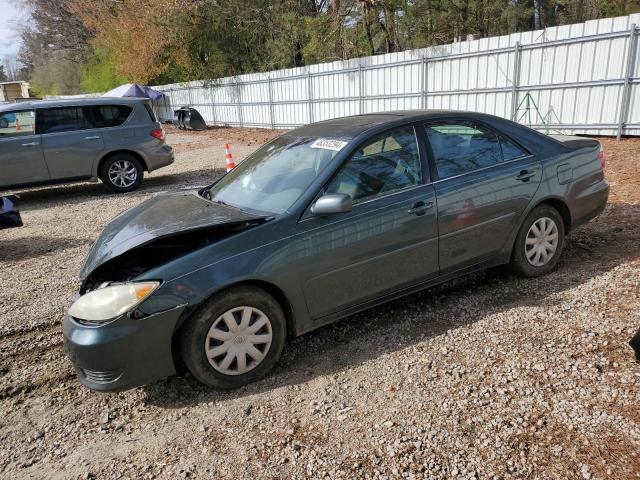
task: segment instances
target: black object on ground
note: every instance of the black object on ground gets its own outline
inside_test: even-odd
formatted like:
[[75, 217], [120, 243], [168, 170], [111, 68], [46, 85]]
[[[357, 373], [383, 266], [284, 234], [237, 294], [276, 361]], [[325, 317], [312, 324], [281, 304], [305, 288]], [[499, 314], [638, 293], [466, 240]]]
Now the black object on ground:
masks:
[[632, 339], [631, 339], [629, 343], [634, 350], [635, 352], [637, 361], [640, 362], [640, 330], [638, 330]]
[[203, 118], [196, 109], [188, 106], [183, 106], [175, 111], [175, 115], [177, 119], [177, 124], [180, 129], [199, 130], [206, 130], [206, 124]]
[[22, 226], [23, 224], [19, 211], [15, 207], [13, 201], [7, 197], [0, 197], [0, 230], [2, 229], [18, 227]]

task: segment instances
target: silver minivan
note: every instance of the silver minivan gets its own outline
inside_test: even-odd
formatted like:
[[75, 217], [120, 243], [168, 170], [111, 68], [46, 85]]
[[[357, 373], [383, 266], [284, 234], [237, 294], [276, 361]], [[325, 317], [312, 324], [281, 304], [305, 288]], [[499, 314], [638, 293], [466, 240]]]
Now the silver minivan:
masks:
[[134, 190], [142, 183], [144, 171], [150, 172], [174, 162], [173, 148], [166, 144], [164, 132], [154, 113], [149, 100], [141, 98], [107, 98], [101, 97], [27, 102], [0, 106], [0, 189], [76, 181], [100, 179], [112, 191], [122, 193]]

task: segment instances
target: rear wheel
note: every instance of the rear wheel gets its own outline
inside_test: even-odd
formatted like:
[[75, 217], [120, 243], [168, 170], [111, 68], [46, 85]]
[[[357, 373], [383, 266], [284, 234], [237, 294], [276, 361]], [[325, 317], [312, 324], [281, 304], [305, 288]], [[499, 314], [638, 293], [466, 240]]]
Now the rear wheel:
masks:
[[522, 276], [531, 277], [546, 274], [554, 268], [559, 260], [564, 244], [565, 233], [563, 220], [558, 211], [548, 205], [542, 205], [535, 208], [526, 218], [517, 236], [511, 260], [511, 266], [514, 271]]
[[180, 349], [183, 360], [193, 375], [203, 383], [211, 387], [225, 389], [238, 388], [261, 378], [273, 367], [279, 358], [284, 345], [286, 334], [285, 317], [279, 304], [267, 292], [255, 287], [236, 287], [218, 294], [206, 303], [188, 319], [180, 334]]
[[144, 173], [144, 169], [140, 161], [132, 155], [125, 153], [114, 155], [105, 160], [101, 166], [100, 173], [100, 178], [105, 185], [111, 190], [116, 193], [125, 193], [137, 189], [142, 182]]

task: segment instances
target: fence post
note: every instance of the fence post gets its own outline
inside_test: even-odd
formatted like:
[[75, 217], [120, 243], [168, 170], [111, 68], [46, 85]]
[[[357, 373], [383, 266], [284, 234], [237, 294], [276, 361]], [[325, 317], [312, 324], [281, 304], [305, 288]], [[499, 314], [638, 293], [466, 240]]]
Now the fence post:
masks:
[[511, 120], [515, 121], [517, 110], [518, 102], [517, 104], [518, 96], [518, 92], [520, 72], [521, 56], [521, 46], [520, 42], [516, 42], [514, 49], [514, 65], [512, 81], [511, 116]]
[[427, 103], [427, 79], [428, 81], [427, 74], [427, 59], [424, 54], [422, 57], [422, 79], [421, 86], [422, 84], [421, 107], [422, 109], [426, 109]]
[[[167, 118], [173, 119], [175, 117], [171, 108], [167, 106], [167, 102], [168, 94], [171, 90], [169, 89], [164, 91], [163, 90], [164, 96], [164, 114], [169, 116]], [[167, 110], [169, 110], [169, 114], [167, 114]]]
[[271, 76], [268, 76], [267, 80], [268, 88], [268, 100], [269, 112], [271, 128], [272, 130], [275, 129], [274, 116], [274, 109], [272, 93], [272, 81]]
[[363, 105], [364, 107], [363, 84], [364, 86], [363, 71], [362, 66], [360, 63], [358, 66], [359, 94], [358, 92], [359, 98], [359, 114], [363, 114], [364, 112]]
[[209, 91], [210, 97], [212, 110], [213, 124], [214, 125], [218, 124], [217, 123], [215, 105], [213, 89], [213, 88], [210, 84]]
[[635, 53], [637, 45], [636, 24], [632, 24], [631, 27], [628, 45], [627, 58], [625, 70], [625, 75], [624, 84], [622, 89], [617, 132], [616, 139], [620, 140], [624, 126], [627, 120], [629, 108], [629, 98], [631, 91], [632, 76], [635, 66]]
[[191, 87], [190, 83], [187, 83], [187, 90], [189, 102], [189, 106], [192, 106], [193, 104], [191, 89]]
[[307, 72], [307, 87], [308, 107], [309, 123], [313, 123], [313, 108], [312, 104], [313, 98], [312, 79], [311, 72]]
[[236, 94], [237, 110], [239, 126], [241, 129], [243, 126], [242, 110], [241, 95], [241, 91], [239, 83], [237, 79], [235, 81], [237, 96]]

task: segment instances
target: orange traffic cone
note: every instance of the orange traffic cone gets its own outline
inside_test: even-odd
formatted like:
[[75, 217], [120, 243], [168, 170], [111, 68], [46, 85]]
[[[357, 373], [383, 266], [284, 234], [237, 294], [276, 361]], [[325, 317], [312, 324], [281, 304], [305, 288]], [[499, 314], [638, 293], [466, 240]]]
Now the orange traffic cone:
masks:
[[21, 127], [20, 122], [18, 118], [16, 118], [15, 123], [15, 130], [17, 131], [21, 131]]
[[226, 160], [226, 168], [227, 172], [231, 171], [232, 169], [236, 167], [236, 166], [233, 160], [232, 155], [230, 151], [229, 146], [228, 144], [225, 144]]

